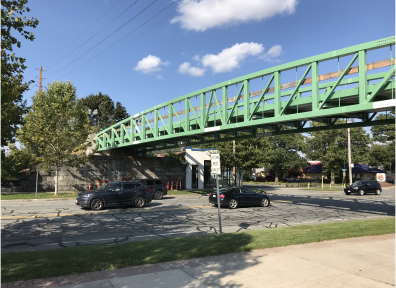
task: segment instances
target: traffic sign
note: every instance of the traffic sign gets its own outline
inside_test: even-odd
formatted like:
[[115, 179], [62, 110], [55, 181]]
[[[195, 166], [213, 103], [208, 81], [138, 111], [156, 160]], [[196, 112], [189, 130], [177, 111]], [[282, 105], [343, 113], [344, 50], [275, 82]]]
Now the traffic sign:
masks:
[[211, 174], [217, 175], [221, 175], [220, 157], [220, 154], [218, 153], [215, 153], [211, 154]]
[[347, 171], [347, 169], [342, 169], [342, 171]]

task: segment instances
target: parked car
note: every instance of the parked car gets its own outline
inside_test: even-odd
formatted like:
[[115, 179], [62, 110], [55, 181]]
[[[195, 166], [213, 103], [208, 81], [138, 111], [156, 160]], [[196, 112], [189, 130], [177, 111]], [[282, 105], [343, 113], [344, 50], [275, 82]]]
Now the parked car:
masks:
[[165, 181], [164, 181], [157, 179], [135, 179], [134, 181], [145, 183], [146, 186], [151, 190], [152, 198], [152, 199], [157, 200], [158, 200], [162, 199], [164, 195], [167, 195], [168, 189], [167, 189]]
[[265, 176], [265, 181], [275, 181], [275, 177], [271, 175], [267, 175], [269, 176]]
[[152, 199], [150, 190], [144, 183], [138, 182], [115, 182], [103, 184], [96, 189], [98, 190], [86, 191], [78, 194], [76, 198], [76, 205], [80, 206], [83, 208], [89, 208], [93, 210], [100, 210], [106, 207], [117, 206], [122, 206], [133, 205], [138, 208], [144, 207], [146, 203], [150, 203]]
[[[265, 207], [269, 206], [270, 202], [270, 197], [264, 191], [257, 193], [251, 189], [245, 188], [223, 188], [219, 190], [220, 207], [221, 206], [227, 207], [227, 205], [230, 209], [234, 209], [240, 206], [260, 206]], [[218, 204], [217, 195], [217, 191], [209, 194], [209, 203], [216, 205]]]
[[388, 177], [386, 177], [386, 182], [392, 184], [394, 184], [394, 178]]
[[283, 180], [283, 182], [290, 182], [294, 183], [296, 182], [300, 182], [300, 179], [295, 177], [289, 176], [285, 176]]
[[380, 195], [382, 191], [382, 189], [379, 182], [378, 181], [368, 180], [361, 180], [363, 181], [358, 181], [354, 182], [351, 186], [346, 186], [348, 187], [344, 188], [345, 195], [349, 195], [352, 193], [356, 193], [362, 196], [367, 193], [375, 193], [376, 195]]

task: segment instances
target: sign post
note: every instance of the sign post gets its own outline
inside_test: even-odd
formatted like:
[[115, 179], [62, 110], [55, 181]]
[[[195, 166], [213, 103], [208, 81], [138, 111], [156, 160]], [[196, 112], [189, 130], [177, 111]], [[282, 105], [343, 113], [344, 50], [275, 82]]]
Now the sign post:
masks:
[[217, 194], [218, 212], [219, 222], [219, 226], [220, 236], [222, 233], [221, 217], [220, 206], [219, 187], [219, 180], [218, 182], [219, 177], [217, 176], [221, 175], [220, 155], [219, 153], [214, 153], [212, 154], [211, 155], [211, 173], [215, 175], [216, 179]]
[[38, 188], [37, 190], [38, 184], [38, 173], [40, 170], [40, 168], [38, 164], [36, 167], [36, 192], [35, 196], [37, 199], [37, 192]]

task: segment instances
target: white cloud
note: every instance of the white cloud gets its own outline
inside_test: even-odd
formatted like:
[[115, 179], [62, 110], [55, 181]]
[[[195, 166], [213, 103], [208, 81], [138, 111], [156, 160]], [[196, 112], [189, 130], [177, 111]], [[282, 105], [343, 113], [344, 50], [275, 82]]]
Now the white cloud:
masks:
[[267, 51], [269, 52], [263, 53], [260, 57], [260, 58], [268, 62], [279, 62], [278, 58], [277, 60], [276, 58], [280, 56], [283, 52], [282, 47], [281, 45], [274, 45]]
[[151, 55], [149, 55], [138, 62], [137, 66], [134, 68], [133, 69], [137, 71], [141, 71], [144, 73], [148, 73], [158, 71], [159, 71], [162, 69], [158, 66], [165, 65], [165, 66], [169, 65], [169, 62], [163, 62], [159, 57]]
[[264, 51], [264, 47], [260, 44], [251, 42], [252, 43], [238, 43], [229, 48], [223, 49], [220, 53], [216, 55], [212, 54], [207, 54], [202, 57], [202, 63], [204, 67], [211, 67], [214, 73], [230, 72], [234, 69], [239, 67], [242, 60], [249, 56], [253, 56], [259, 54]]
[[[272, 17], [278, 14], [292, 14], [295, 10], [299, 0], [250, 0], [246, 1], [236, 0], [192, 0], [192, 1], [179, 10], [180, 15], [175, 17], [171, 21], [171, 23], [180, 23], [181, 27], [188, 30], [203, 31], [212, 28], [216, 28], [235, 25], [246, 22], [257, 21]], [[183, 0], [179, 5], [179, 7], [187, 3], [189, 0]]]
[[197, 77], [202, 76], [204, 75], [205, 69], [203, 69], [196, 67], [191, 67], [189, 62], [185, 62], [179, 66], [179, 70], [178, 71], [183, 74], [188, 74], [191, 76]]
[[157, 75], [158, 80], [159, 79], [163, 79], [163, 77], [160, 73], [159, 75]]
[[195, 61], [200, 61], [201, 60], [199, 55], [195, 55], [195, 57], [194, 55], [192, 59]]
[[275, 45], [269, 49], [267, 53], [267, 55], [271, 56], [272, 57], [276, 57], [281, 56], [279, 55], [283, 52], [282, 49], [281, 45]]

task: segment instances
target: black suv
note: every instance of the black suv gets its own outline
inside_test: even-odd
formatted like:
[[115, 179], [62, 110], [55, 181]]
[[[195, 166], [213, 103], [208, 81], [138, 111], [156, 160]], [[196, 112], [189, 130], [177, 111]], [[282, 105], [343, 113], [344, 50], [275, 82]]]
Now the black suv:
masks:
[[168, 190], [166, 187], [165, 181], [164, 181], [157, 179], [134, 179], [134, 181], [145, 183], [147, 187], [151, 190], [152, 198], [152, 199], [157, 200], [158, 200], [162, 199], [164, 195], [167, 195]]
[[357, 193], [362, 196], [367, 193], [375, 193], [376, 195], [380, 195], [382, 191], [382, 189], [379, 182], [378, 181], [366, 180], [360, 180], [362, 181], [357, 181], [352, 184], [351, 186], [347, 186], [344, 190], [344, 191], [346, 195], [350, 195], [352, 193]]
[[151, 191], [144, 183], [138, 182], [127, 182], [118, 182], [106, 183], [100, 186], [95, 190], [79, 193], [76, 199], [75, 204], [84, 208], [90, 208], [93, 210], [100, 210], [105, 207], [115, 206], [132, 205], [138, 208], [144, 207], [146, 203], [152, 202]]

